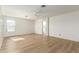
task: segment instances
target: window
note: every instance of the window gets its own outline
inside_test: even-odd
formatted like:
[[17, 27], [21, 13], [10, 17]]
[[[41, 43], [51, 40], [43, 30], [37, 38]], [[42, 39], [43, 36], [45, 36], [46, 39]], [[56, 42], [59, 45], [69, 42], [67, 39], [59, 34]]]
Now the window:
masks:
[[8, 20], [6, 21], [7, 25], [7, 32], [14, 32], [15, 30], [15, 20]]

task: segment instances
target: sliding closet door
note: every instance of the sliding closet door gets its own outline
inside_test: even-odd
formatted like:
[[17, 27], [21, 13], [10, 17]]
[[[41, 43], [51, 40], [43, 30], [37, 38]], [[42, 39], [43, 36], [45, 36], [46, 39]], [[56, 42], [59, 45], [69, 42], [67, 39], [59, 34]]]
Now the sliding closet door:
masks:
[[2, 9], [0, 5], [0, 49], [1, 49], [3, 41], [3, 20], [2, 13]]

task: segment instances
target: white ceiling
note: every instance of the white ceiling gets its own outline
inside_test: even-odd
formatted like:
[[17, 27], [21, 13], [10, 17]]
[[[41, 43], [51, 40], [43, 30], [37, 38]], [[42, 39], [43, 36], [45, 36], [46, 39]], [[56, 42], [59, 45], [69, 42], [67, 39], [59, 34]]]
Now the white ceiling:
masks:
[[[70, 12], [79, 10], [79, 6], [73, 5], [47, 5], [47, 6], [43, 8], [39, 7], [42, 5], [6, 5], [2, 6], [3, 15], [8, 16], [16, 17], [28, 19], [34, 20], [39, 18], [40, 17], [36, 15], [45, 16], [53, 16], [61, 14]], [[26, 16], [28, 17], [25, 17]]]

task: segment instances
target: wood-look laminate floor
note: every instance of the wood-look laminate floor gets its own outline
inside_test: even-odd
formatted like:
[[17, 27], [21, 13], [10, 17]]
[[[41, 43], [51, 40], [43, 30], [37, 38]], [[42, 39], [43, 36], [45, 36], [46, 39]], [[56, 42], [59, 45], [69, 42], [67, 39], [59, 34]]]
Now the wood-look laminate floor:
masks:
[[48, 37], [50, 38], [46, 37], [42, 36], [43, 35], [34, 34], [30, 34], [28, 35], [23, 35], [11, 37], [8, 37], [4, 38], [4, 40], [3, 45], [1, 50], [0, 48], [0, 52], [4, 53], [8, 53], [13, 52], [13, 53], [17, 52], [28, 53], [74, 53], [72, 52], [78, 53], [79, 51], [79, 42], [76, 42], [68, 40], [58, 38], [52, 37]]

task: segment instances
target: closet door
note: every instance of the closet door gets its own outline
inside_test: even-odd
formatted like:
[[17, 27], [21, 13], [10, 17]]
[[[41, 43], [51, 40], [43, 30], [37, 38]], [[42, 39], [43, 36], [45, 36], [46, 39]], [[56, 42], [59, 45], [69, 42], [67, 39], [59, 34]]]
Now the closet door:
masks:
[[3, 41], [3, 21], [2, 12], [1, 5], [0, 8], [0, 49], [1, 49]]

